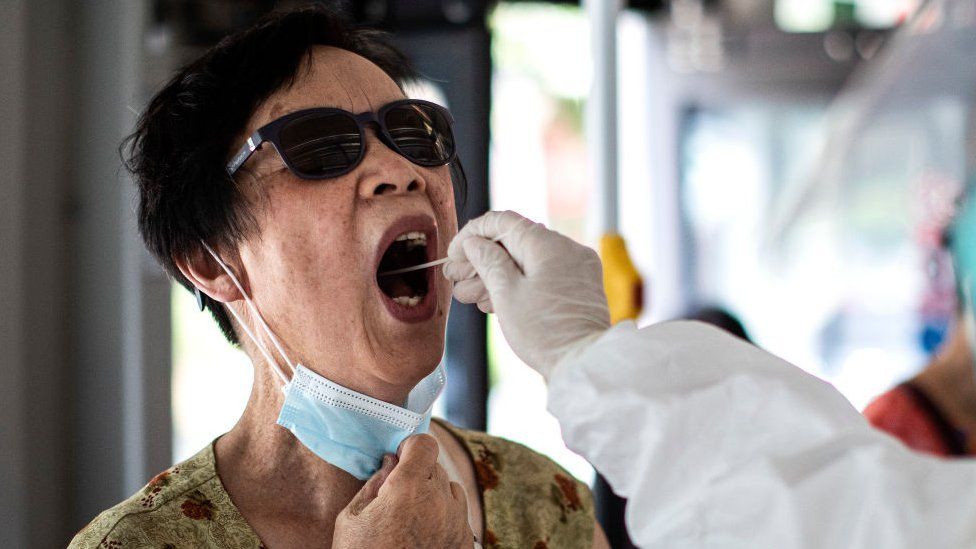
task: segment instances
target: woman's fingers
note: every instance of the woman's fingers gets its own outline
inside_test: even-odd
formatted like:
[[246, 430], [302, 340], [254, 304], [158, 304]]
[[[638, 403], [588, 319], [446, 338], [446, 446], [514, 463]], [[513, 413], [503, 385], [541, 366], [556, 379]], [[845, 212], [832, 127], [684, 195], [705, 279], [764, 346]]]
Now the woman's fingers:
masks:
[[389, 475], [388, 482], [427, 480], [431, 478], [437, 465], [437, 458], [439, 454], [439, 447], [435, 437], [426, 434], [408, 436], [401, 444], [397, 452], [398, 464]]
[[[381, 471], [372, 477], [337, 518], [332, 547], [340, 548], [367, 547], [471, 547], [474, 539], [467, 517], [467, 503], [464, 491], [459, 484], [450, 481], [446, 471], [437, 461], [439, 451], [436, 440], [429, 435], [414, 435], [406, 439], [398, 450], [399, 462], [393, 465], [393, 459], [387, 459]], [[384, 481], [383, 477], [392, 466]]]
[[452, 498], [461, 506], [466, 517], [467, 514], [467, 504], [466, 493], [463, 487], [458, 482], [451, 481], [449, 487]]
[[431, 473], [430, 480], [434, 483], [437, 490], [446, 491], [450, 491], [449, 485], [451, 481], [448, 476], [445, 469], [438, 463], [436, 463]]
[[458, 483], [451, 481], [450, 484], [450, 490], [451, 496], [455, 504], [456, 516], [459, 521], [471, 532], [470, 542], [473, 542], [476, 538], [474, 534], [470, 529], [470, 525], [468, 519], [468, 509], [465, 489]]
[[440, 502], [434, 508], [439, 508], [445, 519], [459, 521], [458, 531], [464, 534], [458, 540], [462, 542], [473, 538], [468, 525], [468, 508], [466, 494], [462, 486], [458, 483], [450, 480], [448, 473], [437, 460], [439, 449], [436, 439], [429, 435], [415, 435], [405, 439], [398, 450], [398, 463], [388, 475], [386, 483], [388, 492], [388, 497], [399, 491], [409, 499], [405, 501], [415, 501], [419, 498], [426, 502]]
[[384, 456], [381, 468], [371, 477], [354, 497], [347, 506], [349, 513], [354, 516], [358, 515], [374, 500], [378, 497], [379, 491], [387, 478], [394, 468], [397, 462], [396, 456], [388, 454]]

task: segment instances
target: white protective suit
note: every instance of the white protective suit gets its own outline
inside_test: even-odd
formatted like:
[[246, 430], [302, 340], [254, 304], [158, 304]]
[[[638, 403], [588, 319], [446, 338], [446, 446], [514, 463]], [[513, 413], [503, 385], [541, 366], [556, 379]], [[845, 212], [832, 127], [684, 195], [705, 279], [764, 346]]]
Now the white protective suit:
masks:
[[697, 322], [670, 322], [638, 330], [631, 322], [616, 326], [580, 354], [562, 361], [549, 378], [549, 410], [558, 418], [566, 444], [589, 460], [619, 495], [629, 498], [626, 521], [632, 537], [640, 547], [890, 548], [976, 548], [976, 461], [950, 461], [911, 452], [896, 440], [872, 428], [835, 388], [774, 356], [713, 327]]
[[589, 460], [618, 494], [628, 499], [626, 522], [632, 539], [642, 547], [877, 548], [976, 548], [976, 461], [948, 461], [911, 452], [894, 439], [872, 428], [835, 388], [788, 363], [718, 329], [696, 322], [671, 322], [639, 329], [629, 322], [610, 328], [598, 265], [594, 252], [511, 213], [491, 213], [470, 223], [452, 243], [444, 275], [455, 282], [455, 298], [497, 313], [500, 324], [515, 353], [549, 380], [549, 410], [558, 418], [566, 445]]

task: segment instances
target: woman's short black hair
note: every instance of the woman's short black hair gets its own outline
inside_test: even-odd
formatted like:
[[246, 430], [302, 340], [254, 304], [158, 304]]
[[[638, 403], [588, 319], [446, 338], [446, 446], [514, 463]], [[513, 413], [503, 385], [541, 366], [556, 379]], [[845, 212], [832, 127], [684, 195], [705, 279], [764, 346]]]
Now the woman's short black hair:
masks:
[[[171, 276], [192, 292], [194, 288], [178, 269], [173, 258], [186, 258], [201, 251], [201, 239], [217, 249], [231, 249], [256, 227], [240, 188], [225, 171], [226, 161], [241, 144], [237, 142], [257, 107], [273, 93], [294, 83], [316, 45], [329, 45], [353, 52], [374, 63], [402, 87], [417, 77], [405, 56], [390, 44], [385, 33], [353, 26], [340, 11], [317, 5], [301, 9], [270, 13], [248, 29], [225, 38], [199, 58], [181, 69], [151, 100], [133, 132], [122, 144], [123, 157], [139, 188], [138, 225], [145, 244]], [[225, 336], [234, 344], [239, 343], [226, 309], [211, 299], [205, 302]]]

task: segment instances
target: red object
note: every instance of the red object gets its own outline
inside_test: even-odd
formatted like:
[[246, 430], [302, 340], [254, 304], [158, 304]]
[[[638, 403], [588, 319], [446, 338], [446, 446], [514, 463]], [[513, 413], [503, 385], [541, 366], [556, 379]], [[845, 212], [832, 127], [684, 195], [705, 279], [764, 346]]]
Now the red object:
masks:
[[865, 408], [864, 414], [873, 426], [892, 435], [914, 450], [944, 457], [959, 457], [976, 455], [969, 450], [965, 434], [951, 424], [933, 401], [920, 389], [909, 382], [900, 385], [881, 395]]

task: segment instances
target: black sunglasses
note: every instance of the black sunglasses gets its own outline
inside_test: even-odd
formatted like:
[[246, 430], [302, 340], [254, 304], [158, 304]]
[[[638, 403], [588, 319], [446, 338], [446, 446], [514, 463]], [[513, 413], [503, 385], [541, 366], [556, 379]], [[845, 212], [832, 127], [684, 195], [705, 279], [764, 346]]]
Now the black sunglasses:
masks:
[[291, 172], [302, 179], [321, 179], [338, 177], [352, 171], [361, 161], [365, 153], [366, 125], [373, 124], [377, 125], [379, 139], [394, 151], [418, 165], [429, 167], [449, 164], [456, 156], [452, 117], [447, 109], [431, 102], [414, 99], [404, 99], [387, 104], [375, 112], [356, 114], [337, 108], [315, 108], [297, 111], [281, 117], [258, 129], [228, 164], [226, 168], [229, 175], [233, 176], [253, 153], [265, 142], [270, 142]]

